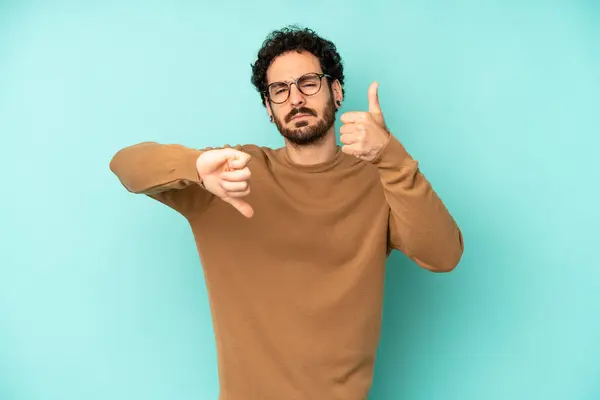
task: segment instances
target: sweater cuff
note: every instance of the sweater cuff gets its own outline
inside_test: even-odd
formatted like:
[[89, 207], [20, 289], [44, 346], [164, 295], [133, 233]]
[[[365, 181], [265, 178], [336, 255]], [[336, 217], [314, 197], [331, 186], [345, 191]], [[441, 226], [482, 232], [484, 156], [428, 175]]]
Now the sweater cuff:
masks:
[[186, 157], [184, 163], [182, 167], [182, 174], [181, 178], [190, 182], [193, 182], [202, 185], [202, 181], [198, 173], [197, 166], [197, 160], [203, 152], [198, 150], [192, 150]]
[[414, 160], [404, 147], [394, 135], [390, 133], [387, 142], [372, 163], [379, 168], [386, 169], [399, 169]]

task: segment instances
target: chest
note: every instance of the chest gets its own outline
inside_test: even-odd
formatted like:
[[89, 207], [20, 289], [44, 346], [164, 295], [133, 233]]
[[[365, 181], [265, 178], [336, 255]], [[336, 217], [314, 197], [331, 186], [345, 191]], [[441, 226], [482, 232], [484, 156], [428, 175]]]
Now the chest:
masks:
[[[274, 175], [263, 174], [251, 182], [251, 194], [247, 198], [248, 203], [255, 209], [254, 217], [250, 219], [241, 219], [239, 224], [226, 236], [233, 241], [250, 241], [264, 247], [276, 258], [292, 258], [298, 261], [305, 260], [309, 263], [316, 254], [330, 258], [329, 262], [342, 263], [356, 256], [363, 246], [385, 247], [389, 210], [378, 173], [365, 169], [361, 169], [333, 174], [313, 174], [288, 176], [284, 174]], [[236, 214], [228, 204], [218, 204], [215, 209], [223, 218], [228, 219], [225, 215]]]

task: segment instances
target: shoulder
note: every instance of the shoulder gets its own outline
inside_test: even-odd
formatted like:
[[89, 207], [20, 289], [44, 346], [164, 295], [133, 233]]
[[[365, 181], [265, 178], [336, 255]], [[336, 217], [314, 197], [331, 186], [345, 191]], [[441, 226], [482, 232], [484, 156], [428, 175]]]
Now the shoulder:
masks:
[[280, 149], [275, 149], [267, 146], [263, 146], [254, 144], [244, 144], [239, 146], [239, 150], [250, 155], [253, 162], [263, 164], [270, 164], [279, 158]]
[[241, 144], [243, 145], [238, 145], [241, 151], [242, 151], [251, 155], [256, 156], [263, 156], [272, 152], [274, 150], [270, 148], [265, 146], [261, 146], [256, 144]]

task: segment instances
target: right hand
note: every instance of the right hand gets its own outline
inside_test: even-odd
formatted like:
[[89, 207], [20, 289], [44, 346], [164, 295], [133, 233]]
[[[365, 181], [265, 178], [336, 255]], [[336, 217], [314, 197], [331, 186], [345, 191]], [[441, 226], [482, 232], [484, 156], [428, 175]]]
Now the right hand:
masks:
[[249, 154], [230, 148], [209, 150], [201, 154], [196, 161], [196, 168], [205, 188], [210, 192], [233, 206], [243, 215], [248, 218], [252, 217], [254, 212], [252, 208], [247, 202], [241, 199], [250, 193], [249, 181], [251, 174], [247, 165], [251, 157]]

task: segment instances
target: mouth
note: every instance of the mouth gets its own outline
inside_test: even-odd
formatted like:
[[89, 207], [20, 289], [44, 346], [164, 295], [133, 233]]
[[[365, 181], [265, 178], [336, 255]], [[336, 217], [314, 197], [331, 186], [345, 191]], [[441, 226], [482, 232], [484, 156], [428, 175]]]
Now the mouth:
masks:
[[309, 114], [297, 114], [290, 120], [294, 120], [298, 119], [311, 117], [311, 115]]

